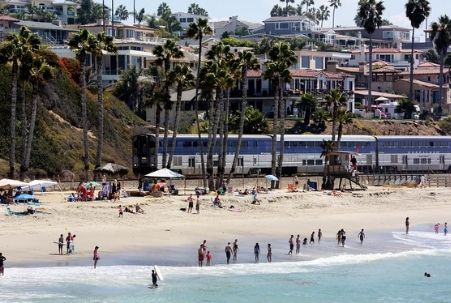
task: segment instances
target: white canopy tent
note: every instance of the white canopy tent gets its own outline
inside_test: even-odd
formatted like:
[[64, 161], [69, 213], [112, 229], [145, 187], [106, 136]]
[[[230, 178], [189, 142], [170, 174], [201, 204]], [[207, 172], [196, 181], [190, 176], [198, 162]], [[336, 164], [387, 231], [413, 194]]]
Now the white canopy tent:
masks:
[[1, 179], [0, 182], [0, 189], [11, 189], [19, 187], [23, 187], [29, 185], [28, 183], [16, 180], [8, 179]]
[[145, 177], [152, 178], [159, 178], [172, 180], [173, 179], [183, 179], [186, 177], [185, 176], [176, 172], [170, 170], [166, 168], [164, 168], [153, 172], [146, 175], [145, 176]]
[[22, 186], [23, 189], [29, 189], [33, 190], [40, 189], [44, 187], [50, 187], [58, 185], [59, 184], [55, 181], [49, 180], [33, 180], [25, 186]]

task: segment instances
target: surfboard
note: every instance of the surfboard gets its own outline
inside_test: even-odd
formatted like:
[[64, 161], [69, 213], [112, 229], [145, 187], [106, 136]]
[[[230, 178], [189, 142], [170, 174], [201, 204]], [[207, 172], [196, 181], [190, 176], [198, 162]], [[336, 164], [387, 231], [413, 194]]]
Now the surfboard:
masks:
[[156, 265], [155, 264], [154, 269], [159, 279], [162, 281], [164, 280], [163, 276], [158, 266]]

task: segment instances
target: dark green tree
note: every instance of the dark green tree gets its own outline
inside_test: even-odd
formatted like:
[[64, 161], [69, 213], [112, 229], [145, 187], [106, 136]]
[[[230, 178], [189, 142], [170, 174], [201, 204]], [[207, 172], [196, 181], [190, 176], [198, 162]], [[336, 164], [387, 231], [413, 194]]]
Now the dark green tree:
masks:
[[405, 99], [401, 100], [397, 107], [395, 109], [397, 113], [403, 113], [403, 118], [406, 119], [412, 119], [412, 116], [416, 111], [415, 105], [412, 100], [408, 99]]

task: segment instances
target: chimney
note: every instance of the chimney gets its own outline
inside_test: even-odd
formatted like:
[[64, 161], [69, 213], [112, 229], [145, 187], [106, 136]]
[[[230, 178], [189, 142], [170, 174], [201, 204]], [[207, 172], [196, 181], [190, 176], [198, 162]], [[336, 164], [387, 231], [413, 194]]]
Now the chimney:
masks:
[[337, 72], [337, 70], [338, 62], [333, 60], [331, 60], [327, 62], [326, 71], [331, 72]]

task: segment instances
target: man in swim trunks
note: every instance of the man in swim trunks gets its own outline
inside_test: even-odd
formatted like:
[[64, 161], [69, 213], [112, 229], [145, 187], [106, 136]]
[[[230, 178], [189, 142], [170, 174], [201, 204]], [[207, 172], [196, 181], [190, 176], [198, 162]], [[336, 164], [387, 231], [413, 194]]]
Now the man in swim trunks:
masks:
[[322, 232], [320, 228], [318, 231], [317, 237], [318, 235], [318, 243], [320, 243], [322, 236]]
[[409, 232], [410, 220], [409, 222], [409, 217], [406, 217], [405, 224], [406, 230], [406, 234], [407, 236]]
[[233, 261], [237, 261], [237, 254], [239, 249], [238, 246], [238, 242], [237, 244], [238, 240], [236, 238], [233, 244]]
[[445, 222], [444, 225], [444, 235], [446, 236], [448, 232], [447, 222]]
[[4, 276], [4, 261], [6, 261], [6, 259], [2, 254], [1, 252], [0, 255], [0, 275], [3, 276]]
[[231, 263], [230, 262], [230, 258], [232, 254], [233, 251], [231, 245], [230, 247], [231, 243], [229, 241], [226, 247], [225, 246], [225, 251], [227, 264]]
[[362, 229], [358, 235], [358, 236], [360, 240], [361, 244], [363, 244], [363, 241], [365, 237], [364, 229]]
[[66, 240], [66, 253], [68, 256], [71, 252], [71, 246], [72, 236], [70, 232], [69, 232], [65, 240]]
[[259, 258], [260, 250], [259, 243], [256, 243], [254, 247], [254, 252], [255, 262], [257, 263], [259, 262]]
[[289, 250], [288, 255], [292, 255], [292, 253], [294, 246], [294, 235], [291, 235], [288, 242], [289, 242]]
[[64, 238], [63, 234], [61, 234], [58, 240], [58, 244], [59, 254], [61, 255], [63, 254]]
[[192, 213], [193, 205], [194, 205], [193, 202], [194, 204], [193, 200], [192, 195], [191, 193], [187, 200], [188, 202], [188, 206], [187, 213]]
[[272, 249], [271, 244], [268, 244], [267, 249], [267, 260], [270, 264], [272, 261]]
[[200, 248], [198, 250], [198, 264], [200, 268], [201, 266], [202, 268], [204, 259], [205, 255], [205, 252], [203, 246], [204, 245], [200, 245]]

